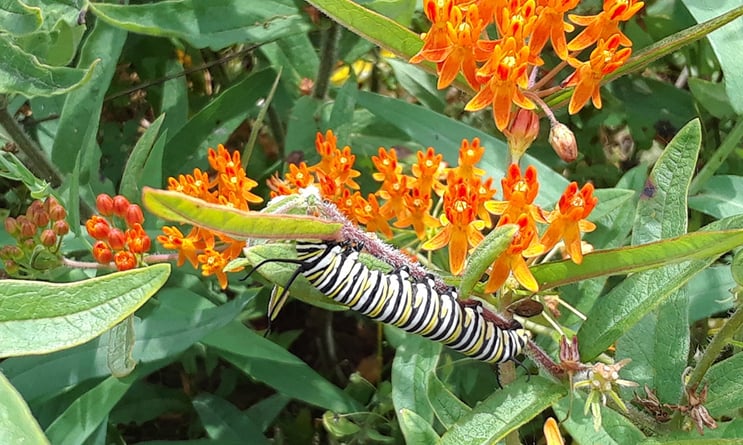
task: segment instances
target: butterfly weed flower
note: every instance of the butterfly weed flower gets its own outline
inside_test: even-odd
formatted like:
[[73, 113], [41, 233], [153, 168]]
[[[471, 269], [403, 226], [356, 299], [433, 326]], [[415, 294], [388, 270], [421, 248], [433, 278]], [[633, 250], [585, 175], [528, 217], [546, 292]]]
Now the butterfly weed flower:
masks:
[[598, 200], [593, 194], [593, 184], [586, 184], [579, 191], [577, 183], [571, 182], [560, 198], [556, 210], [549, 215], [550, 224], [541, 239], [541, 243], [545, 245], [546, 250], [552, 249], [560, 240], [564, 240], [566, 250], [574, 263], [581, 264], [583, 257], [581, 246], [581, 232], [590, 232], [596, 229], [595, 223], [585, 220], [597, 204]]
[[568, 17], [573, 23], [585, 27], [568, 45], [568, 51], [575, 51], [581, 50], [602, 39], [607, 40], [613, 35], [617, 35], [618, 43], [624, 46], [632, 46], [632, 41], [622, 33], [619, 24], [630, 19], [644, 6], [644, 2], [632, 0], [604, 0], [602, 12], [593, 16], [582, 16], [570, 14]]
[[490, 276], [485, 287], [485, 292], [494, 292], [501, 288], [511, 274], [525, 288], [533, 292], [537, 291], [539, 287], [537, 282], [524, 259], [542, 254], [545, 250], [543, 245], [538, 242], [538, 236], [536, 229], [531, 220], [527, 215], [523, 213], [514, 221], [508, 216], [502, 216], [498, 224], [507, 224], [513, 222], [518, 226], [518, 230], [506, 250], [496, 259], [491, 268]]
[[118, 271], [130, 270], [143, 264], [145, 255], [149, 252], [151, 245], [151, 239], [141, 225], [144, 221], [143, 213], [139, 205], [131, 203], [124, 196], [118, 195], [112, 197], [106, 194], [99, 194], [96, 199], [96, 208], [100, 214], [91, 216], [85, 223], [86, 231], [95, 241], [92, 248], [93, 258], [100, 264], [108, 265], [112, 262]]

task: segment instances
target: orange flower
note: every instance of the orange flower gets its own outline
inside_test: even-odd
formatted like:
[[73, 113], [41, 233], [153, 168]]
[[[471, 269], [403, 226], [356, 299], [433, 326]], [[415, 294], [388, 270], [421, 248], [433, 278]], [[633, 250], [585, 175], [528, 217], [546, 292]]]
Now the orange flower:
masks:
[[473, 193], [464, 181], [460, 179], [449, 183], [443, 198], [444, 202], [443, 206], [444, 214], [440, 218], [443, 228], [436, 236], [422, 245], [423, 249], [430, 250], [436, 250], [448, 245], [450, 270], [455, 275], [461, 274], [469, 248], [477, 245], [484, 239], [480, 231], [484, 228], [484, 222], [477, 219], [475, 203], [477, 199], [476, 193]]
[[193, 175], [179, 175], [178, 180], [172, 177], [168, 178], [168, 189], [180, 192], [190, 196], [192, 196], [207, 200], [211, 199], [213, 195], [209, 190], [210, 182], [208, 174], [195, 167], [193, 171]]
[[444, 187], [439, 180], [443, 171], [442, 164], [443, 155], [435, 153], [433, 147], [428, 147], [425, 153], [421, 151], [417, 151], [417, 158], [418, 162], [412, 166], [412, 172], [415, 179], [411, 185], [425, 193], [433, 190], [437, 192], [443, 191]]
[[593, 194], [593, 184], [586, 184], [579, 192], [577, 183], [571, 182], [559, 200], [558, 207], [550, 216], [550, 225], [542, 237], [541, 242], [547, 250], [553, 248], [560, 239], [564, 240], [566, 250], [574, 263], [581, 264], [583, 257], [581, 246], [581, 237], [580, 232], [591, 232], [596, 228], [595, 224], [585, 220], [597, 204], [598, 200]]
[[426, 227], [434, 228], [440, 226], [439, 221], [428, 213], [432, 204], [430, 192], [423, 192], [417, 188], [413, 188], [410, 194], [406, 194], [404, 198], [408, 211], [407, 215], [397, 220], [393, 225], [399, 228], [404, 228], [412, 225], [419, 239], [424, 239], [426, 234]]
[[383, 183], [380, 189], [376, 194], [386, 201], [379, 210], [382, 215], [387, 218], [397, 217], [399, 219], [404, 218], [408, 212], [404, 196], [409, 193], [407, 184], [408, 176], [402, 175], [398, 175], [395, 182], [389, 181]]
[[285, 180], [295, 187], [300, 188], [305, 188], [314, 182], [314, 178], [310, 171], [305, 162], [301, 162], [298, 167], [296, 164], [289, 164], [289, 171], [285, 175]]
[[498, 225], [505, 224], [502, 222], [506, 218], [511, 221], [515, 221], [523, 213], [533, 221], [546, 222], [539, 208], [533, 202], [538, 194], [539, 186], [536, 169], [532, 166], [527, 167], [523, 178], [518, 164], [511, 164], [508, 169], [505, 176], [501, 181], [505, 201], [489, 201], [484, 204], [485, 208], [492, 213], [498, 215], [502, 215]]
[[568, 51], [575, 51], [581, 50], [602, 39], [607, 40], [615, 34], [619, 36], [619, 43], [624, 46], [632, 46], [631, 40], [624, 35], [619, 28], [619, 23], [626, 21], [633, 17], [643, 6], [645, 2], [633, 0], [604, 0], [603, 11], [597, 15], [591, 16], [568, 15], [569, 19], [576, 24], [585, 27], [568, 45]]
[[349, 146], [345, 146], [342, 151], [336, 147], [337, 139], [332, 130], [328, 130], [324, 139], [322, 133], [318, 132], [316, 136], [316, 149], [321, 157], [321, 161], [308, 169], [316, 173], [321, 172], [333, 179], [338, 187], [345, 185], [350, 188], [355, 190], [359, 189], [359, 185], [352, 179], [361, 175], [360, 172], [352, 168], [355, 161], [355, 155], [351, 154], [351, 150]]
[[203, 241], [191, 236], [196, 232], [194, 229], [188, 237], [184, 237], [178, 228], [165, 226], [163, 229], [164, 235], [157, 236], [157, 241], [162, 244], [164, 248], [178, 251], [178, 257], [177, 264], [179, 267], [183, 265], [186, 259], [191, 263], [194, 268], [198, 267], [198, 262], [197, 255], [198, 251], [204, 248]]
[[564, 445], [565, 443], [560, 433], [558, 424], [554, 418], [550, 417], [544, 422], [543, 431], [547, 445]]
[[[493, 264], [488, 281], [485, 288], [485, 292], [494, 292], [504, 284], [511, 272], [516, 280], [525, 288], [533, 292], [538, 291], [538, 284], [528, 267], [524, 258], [538, 255], [544, 252], [544, 246], [536, 241], [537, 237], [536, 229], [531, 225], [529, 217], [525, 214], [521, 214], [516, 221], [519, 228], [510, 245]], [[506, 224], [511, 222], [510, 217], [505, 216], [500, 219]]]
[[574, 31], [574, 26], [564, 21], [564, 14], [577, 6], [580, 0], [547, 0], [541, 3], [547, 3], [539, 11], [529, 42], [529, 46], [532, 54], [539, 54], [544, 47], [548, 39], [551, 40], [552, 47], [558, 57], [563, 60], [567, 59], [568, 53], [565, 33]]
[[485, 171], [474, 166], [481, 160], [485, 150], [480, 144], [479, 138], [474, 138], [471, 144], [465, 139], [462, 140], [459, 151], [458, 166], [449, 170], [457, 177], [467, 180], [482, 176], [485, 172]]
[[[536, 6], [534, 0], [525, 0], [527, 1], [511, 2], [507, 7], [503, 7], [500, 14], [496, 13], [496, 25], [502, 38], [514, 37], [519, 44], [524, 44], [533, 31], [535, 23], [537, 19], [536, 10]], [[534, 53], [535, 57], [538, 57], [538, 53]]]
[[226, 274], [223, 269], [227, 264], [229, 260], [223, 256], [220, 252], [216, 251], [213, 247], [207, 247], [202, 254], [198, 255], [198, 260], [202, 265], [202, 275], [205, 276], [216, 275], [222, 289], [226, 288], [228, 284], [228, 280]]
[[355, 208], [355, 214], [359, 223], [365, 225], [367, 231], [372, 232], [382, 233], [388, 238], [392, 238], [393, 234], [388, 222], [388, 219], [382, 215], [377, 198], [374, 194], [369, 194], [368, 199], [358, 196]]
[[535, 108], [534, 104], [524, 96], [521, 90], [528, 88], [528, 65], [530, 52], [528, 47], [523, 45], [517, 46], [516, 38], [508, 37], [505, 41], [496, 44], [490, 58], [477, 72], [478, 80], [484, 83], [478, 92], [466, 105], [465, 109], [469, 111], [476, 111], [492, 105], [494, 118], [497, 128], [502, 131], [509, 123], [513, 103], [522, 108], [529, 109]]
[[596, 47], [592, 52], [588, 62], [582, 62], [573, 58], [568, 58], [568, 63], [577, 70], [562, 83], [563, 87], [575, 86], [569, 105], [569, 113], [574, 114], [580, 110], [590, 98], [596, 108], [602, 108], [600, 93], [601, 80], [624, 64], [631, 54], [631, 48], [618, 49], [620, 44], [620, 34], [614, 34], [606, 41], [601, 39]]
[[395, 179], [402, 171], [402, 166], [399, 166], [396, 152], [394, 148], [391, 148], [388, 153], [383, 147], [379, 147], [379, 156], [372, 156], [371, 158], [374, 165], [378, 172], [373, 173], [373, 178], [378, 181], [390, 181]]
[[477, 63], [482, 52], [477, 50], [477, 41], [485, 26], [484, 22], [480, 17], [477, 6], [472, 5], [467, 8], [466, 17], [462, 20], [460, 8], [454, 7], [452, 13], [455, 17], [447, 25], [448, 39], [451, 43], [448, 55], [437, 64], [438, 79], [437, 88], [442, 89], [450, 85], [461, 70], [470, 86], [474, 88], [480, 87], [476, 77]]
[[[423, 46], [419, 52], [410, 59], [410, 63], [419, 63], [424, 60], [426, 60], [437, 63], [442, 61], [448, 56], [452, 49], [452, 45], [449, 39], [449, 33], [448, 28], [451, 24], [458, 27], [459, 23], [452, 23], [453, 9], [460, 9], [455, 6], [451, 0], [425, 0], [424, 7], [424, 12], [432, 24], [428, 32], [422, 35], [424, 42]], [[457, 17], [461, 18], [461, 10]]]

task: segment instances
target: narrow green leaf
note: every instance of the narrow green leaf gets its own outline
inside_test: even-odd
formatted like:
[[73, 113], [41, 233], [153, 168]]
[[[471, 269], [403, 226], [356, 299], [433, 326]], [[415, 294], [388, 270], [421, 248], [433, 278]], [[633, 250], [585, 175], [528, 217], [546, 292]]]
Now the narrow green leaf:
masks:
[[135, 341], [134, 326], [134, 317], [131, 315], [122, 322], [113, 327], [109, 333], [107, 362], [113, 376], [120, 378], [126, 377], [134, 370], [136, 363], [132, 355]]
[[[435, 371], [442, 345], [419, 336], [413, 335], [406, 335], [405, 340], [397, 350], [392, 365], [392, 398], [395, 409], [399, 414], [403, 409], [412, 411], [430, 424], [434, 420], [433, 411], [428, 400], [428, 377]], [[400, 426], [404, 435], [414, 434], [418, 424], [405, 424], [400, 418]]]
[[22, 182], [29, 190], [33, 198], [38, 199], [43, 199], [51, 194], [53, 190], [47, 182], [35, 177], [33, 173], [12, 153], [4, 150], [0, 152], [0, 176], [10, 179]]
[[392, 58], [387, 60], [394, 71], [395, 77], [402, 87], [413, 97], [428, 108], [438, 113], [444, 113], [447, 104], [446, 101], [445, 92], [437, 89], [437, 77], [420, 69], [416, 66], [400, 60]]
[[539, 376], [533, 376], [528, 383], [523, 379], [510, 384], [502, 390], [495, 392], [478, 405], [467, 415], [449, 429], [441, 439], [440, 445], [465, 444], [469, 445], [482, 444], [493, 444], [502, 439], [508, 434], [537, 416], [544, 410], [568, 393], [564, 386], [555, 384]]
[[153, 148], [158, 136], [159, 131], [165, 119], [165, 115], [160, 115], [147, 129], [137, 142], [126, 163], [119, 188], [119, 193], [131, 200], [136, 200], [140, 197], [140, 192], [145, 166], [150, 162], [150, 158], [153, 153]]
[[[644, 435], [634, 424], [621, 414], [606, 406], [601, 407], [602, 423], [597, 432], [594, 427], [594, 420], [591, 413], [584, 414], [585, 397], [583, 393], [574, 392], [574, 398], [566, 397], [560, 400], [553, 408], [559, 419], [564, 419], [561, 424], [568, 432], [573, 439], [579, 443], [588, 444], [615, 445], [634, 445], [645, 439]], [[566, 418], [569, 412], [571, 417]]]
[[255, 422], [264, 432], [273, 424], [275, 420], [284, 409], [291, 399], [285, 395], [278, 393], [265, 398], [259, 401], [246, 410], [245, 414]]
[[107, 417], [110, 411], [123, 396], [135, 380], [131, 377], [124, 380], [113, 377], [109, 377], [84, 394], [72, 403], [45, 431], [51, 442], [56, 445], [77, 445], [83, 443], [86, 438], [95, 431], [98, 427]]
[[418, 444], [423, 445], [430, 444], [434, 444], [440, 439], [433, 427], [430, 420], [426, 420], [415, 412], [405, 408], [398, 410], [398, 420], [400, 424], [406, 444]]
[[459, 292], [460, 298], [465, 298], [470, 295], [473, 289], [485, 272], [494, 262], [508, 247], [519, 227], [514, 224], [507, 224], [498, 227], [486, 235], [482, 242], [473, 250], [467, 261], [467, 265], [459, 288]]
[[43, 20], [40, 8], [29, 6], [17, 0], [0, 0], [0, 27], [3, 31], [11, 34], [20, 35], [30, 33], [37, 29], [41, 26]]
[[194, 0], [175, 1], [149, 4], [123, 5], [111, 3], [95, 3], [90, 5], [91, 11], [102, 20], [131, 32], [162, 37], [167, 37], [183, 40], [197, 48], [209, 48], [216, 50], [235, 44], [247, 42], [259, 43], [275, 40], [287, 35], [307, 32], [310, 28], [310, 24], [293, 2], [286, 0], [276, 0], [269, 2], [247, 2], [239, 0], [212, 0], [205, 2]]
[[3, 303], [0, 307], [0, 356], [4, 357], [51, 352], [81, 344], [101, 334], [126, 318], [140, 307], [164, 284], [170, 273], [170, 264], [160, 264], [149, 267], [140, 268], [73, 283], [52, 283], [36, 281], [3, 280], [0, 292]]
[[9, 41], [5, 36], [0, 35], [0, 52], [3, 56], [0, 60], [0, 94], [19, 94], [27, 98], [42, 96], [50, 96], [67, 93], [91, 80], [94, 69], [98, 62], [93, 62], [86, 68], [82, 69], [63, 67], [57, 67], [41, 64], [35, 57]]
[[743, 176], [723, 175], [711, 177], [702, 187], [699, 193], [689, 198], [689, 204], [690, 208], [700, 211], [717, 218], [722, 218], [735, 215], [743, 214]]
[[[661, 401], [667, 403], [678, 403], [682, 395], [682, 388], [678, 380], [687, 365], [690, 340], [688, 313], [689, 298], [685, 289], [679, 289], [669, 295], [656, 311], [649, 312], [617, 341], [616, 354], [617, 359], [629, 358], [633, 359], [624, 369], [624, 378], [653, 388]], [[637, 245], [685, 234], [687, 226], [687, 197], [701, 144], [701, 128], [699, 120], [694, 120], [681, 129], [665, 149], [651, 171], [645, 185], [645, 190], [653, 192], [643, 194], [638, 204], [632, 235], [632, 244]], [[668, 275], [675, 273], [679, 266], [670, 266], [667, 271]], [[640, 294], [643, 289], [635, 287]]]
[[252, 378], [264, 383], [282, 393], [289, 396], [323, 408], [342, 413], [354, 412], [360, 409], [357, 403], [341, 390], [318, 374], [305, 363], [280, 346], [257, 334], [239, 322], [234, 322], [206, 336], [204, 343], [215, 349], [219, 355]]
[[428, 391], [427, 396], [436, 417], [447, 430], [460, 419], [470, 412], [471, 408], [455, 396], [434, 373], [430, 373], [428, 383]]
[[713, 417], [718, 418], [723, 415], [733, 413], [743, 407], [743, 375], [740, 371], [743, 367], [743, 354], [737, 352], [734, 356], [713, 365], [706, 374], [704, 385], [709, 385], [709, 390], [707, 400], [705, 406]]
[[251, 238], [280, 239], [334, 239], [341, 227], [341, 223], [334, 223], [318, 218], [304, 215], [272, 214], [256, 212], [248, 212], [229, 207], [211, 203], [177, 192], [144, 188], [141, 201], [149, 211], [159, 217], [176, 222], [191, 224], [224, 234], [234, 239], [245, 240]]
[[643, 245], [598, 251], [585, 255], [582, 264], [578, 265], [569, 260], [553, 262], [534, 266], [531, 270], [540, 285], [540, 289], [547, 289], [601, 276], [633, 273], [683, 261], [706, 258], [716, 256], [743, 244], [743, 229], [726, 231], [702, 231]]
[[269, 443], [259, 427], [248, 417], [235, 406], [222, 398], [206, 393], [200, 393], [193, 401], [193, 406], [199, 416], [201, 423], [209, 436], [215, 439], [238, 442], [242, 441], [246, 443], [261, 445]]
[[0, 372], [0, 443], [7, 444], [22, 444], [49, 445], [49, 442], [31, 412], [28, 406], [16, 389], [12, 386], [3, 373]]

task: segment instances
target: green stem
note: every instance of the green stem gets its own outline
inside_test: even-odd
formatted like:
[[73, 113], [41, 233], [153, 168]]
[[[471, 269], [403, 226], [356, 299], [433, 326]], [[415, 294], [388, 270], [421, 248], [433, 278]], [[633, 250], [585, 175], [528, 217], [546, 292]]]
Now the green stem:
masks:
[[738, 306], [732, 316], [728, 319], [720, 330], [712, 340], [710, 344], [704, 352], [690, 376], [685, 386], [693, 388], [699, 385], [707, 371], [713, 364], [723, 349], [743, 325], [743, 308]]
[[325, 99], [325, 97], [329, 88], [330, 80], [336, 62], [338, 45], [342, 30], [341, 26], [336, 21], [331, 21], [330, 27], [323, 33], [320, 58], [320, 62], [313, 92], [313, 97], [321, 100]]
[[743, 118], [741, 118], [723, 141], [713, 155], [691, 182], [689, 194], [692, 195], [698, 193], [701, 188], [713, 175], [729, 156], [736, 148], [743, 137]]
[[7, 98], [4, 96], [0, 96], [0, 125], [6, 132], [10, 138], [17, 146], [20, 152], [24, 155], [22, 159], [26, 163], [28, 168], [33, 174], [39, 178], [48, 181], [55, 188], [61, 185], [63, 179], [61, 174], [38, 145], [28, 136], [15, 119], [8, 111], [7, 106]]

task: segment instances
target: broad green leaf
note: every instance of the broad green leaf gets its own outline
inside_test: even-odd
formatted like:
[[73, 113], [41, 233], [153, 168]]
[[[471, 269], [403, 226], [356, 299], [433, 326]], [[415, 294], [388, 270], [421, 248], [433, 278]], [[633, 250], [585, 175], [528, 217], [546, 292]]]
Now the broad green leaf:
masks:
[[122, 322], [113, 327], [109, 332], [108, 351], [107, 363], [112, 375], [119, 378], [125, 377], [133, 371], [136, 365], [136, 361], [132, 357], [135, 340], [134, 327], [134, 317], [132, 314]]
[[16, 389], [12, 386], [3, 373], [0, 372], [0, 443], [9, 444], [21, 444], [50, 445], [48, 441], [26, 403]]
[[49, 96], [67, 93], [91, 80], [94, 70], [98, 62], [93, 61], [85, 68], [56, 67], [39, 63], [35, 57], [9, 41], [5, 36], [0, 35], [0, 52], [3, 56], [0, 60], [0, 94], [19, 94], [29, 98], [40, 96]]
[[538, 376], [532, 376], [529, 382], [524, 379], [519, 380], [494, 393], [479, 404], [467, 415], [450, 428], [441, 439], [440, 445], [465, 444], [469, 445], [482, 444], [493, 444], [502, 439], [508, 434], [537, 416], [543, 411], [567, 394], [567, 389], [562, 385], [558, 385]]
[[225, 234], [233, 239], [244, 240], [251, 238], [280, 239], [334, 239], [342, 224], [330, 222], [319, 218], [304, 215], [272, 214], [256, 212], [248, 212], [229, 207], [211, 203], [177, 192], [144, 188], [141, 201], [150, 212], [161, 218], [181, 223], [187, 223]]
[[735, 215], [743, 214], [743, 176], [723, 175], [711, 177], [702, 187], [699, 193], [689, 198], [689, 207], [712, 216], [716, 218], [722, 218]]
[[447, 430], [460, 419], [470, 412], [471, 408], [455, 396], [433, 372], [429, 374], [427, 389], [428, 391], [427, 396], [436, 417]]
[[[594, 427], [594, 420], [590, 412], [584, 415], [585, 394], [576, 391], [573, 398], [567, 397], [560, 400], [553, 408], [559, 419], [564, 419], [562, 425], [574, 440], [583, 444], [622, 445], [635, 445], [645, 438], [644, 434], [631, 422], [621, 414], [606, 406], [601, 406], [601, 426], [597, 432]], [[571, 417], [566, 418], [569, 412]]]
[[398, 409], [397, 417], [401, 427], [403, 435], [407, 444], [434, 444], [440, 439], [432, 425], [430, 420], [426, 420], [415, 412], [406, 408]]
[[17, 0], [0, 0], [0, 29], [8, 33], [18, 35], [26, 34], [35, 30], [41, 25], [43, 21], [40, 8], [29, 6]]
[[[688, 313], [689, 296], [683, 288], [669, 295], [667, 300], [643, 318], [617, 341], [616, 354], [617, 359], [629, 358], [633, 359], [624, 369], [624, 378], [655, 389], [660, 401], [668, 403], [678, 403], [683, 391], [677, 381], [687, 365], [690, 340]], [[637, 245], [685, 234], [687, 229], [687, 197], [701, 144], [701, 129], [699, 121], [695, 120], [682, 128], [665, 149], [655, 164], [645, 184], [645, 191], [652, 189], [652, 193], [643, 193], [637, 207], [636, 216], [633, 226], [632, 244]], [[680, 267], [676, 265], [667, 267], [667, 274], [674, 274]], [[636, 287], [637, 292], [642, 292], [642, 288]]]
[[[740, 47], [735, 43], [743, 31], [743, 21], [736, 20], [713, 32], [706, 31], [707, 37], [716, 55], [722, 71], [727, 93], [731, 104], [738, 114], [743, 114], [743, 78], [740, 74], [743, 70], [743, 65], [739, 56]], [[709, 20], [717, 20], [728, 17], [733, 18], [743, 16], [743, 8], [738, 0], [719, 0], [712, 4], [701, 4], [692, 0], [682, 0], [682, 2], [698, 22]]]
[[257, 334], [239, 322], [233, 322], [207, 336], [204, 340], [205, 344], [215, 349], [220, 356], [250, 377], [264, 383], [279, 392], [310, 404], [341, 413], [355, 412], [359, 410], [358, 404], [346, 394], [314, 371], [308, 365], [280, 346]]
[[259, 445], [270, 443], [262, 433], [261, 429], [247, 416], [232, 404], [220, 397], [207, 393], [200, 393], [193, 401], [193, 405], [207, 433], [211, 438], [236, 442], [243, 441], [247, 443]]
[[6, 357], [30, 354], [42, 354], [82, 344], [96, 337], [131, 315], [149, 299], [166, 281], [170, 273], [170, 264], [161, 264], [115, 273], [79, 282], [67, 283], [53, 283], [25, 280], [3, 280], [0, 292], [3, 303], [0, 307], [0, 356]]
[[256, 403], [244, 412], [245, 414], [253, 420], [260, 428], [264, 432], [274, 423], [275, 419], [279, 416], [291, 399], [283, 394], [278, 393], [265, 398]]
[[471, 252], [459, 288], [459, 294], [461, 298], [465, 298], [470, 295], [475, 286], [479, 281], [484, 273], [494, 262], [509, 246], [519, 227], [514, 224], [508, 224], [498, 227], [487, 234], [481, 243]]
[[637, 246], [595, 251], [584, 256], [582, 264], [578, 265], [569, 260], [546, 263], [530, 268], [542, 290], [601, 276], [633, 273], [683, 261], [706, 258], [719, 255], [743, 243], [743, 230], [732, 230], [728, 231], [701, 231], [657, 242]]
[[102, 22], [97, 22], [81, 47], [78, 66], [97, 63], [89, 83], [66, 96], [52, 148], [52, 161], [63, 174], [71, 173], [78, 162], [80, 167], [80, 185], [85, 186], [91, 182], [97, 182], [100, 166], [100, 151], [97, 141], [101, 112], [107, 89], [100, 86], [110, 84], [115, 72], [121, 51], [126, 40], [126, 32], [112, 27]]
[[410, 95], [430, 109], [438, 113], [443, 113], [446, 106], [445, 92], [437, 89], [437, 81], [435, 76], [424, 71], [415, 66], [391, 57], [387, 61], [394, 70], [396, 79], [400, 84]]
[[26, 51], [33, 54], [41, 63], [54, 66], [65, 66], [71, 63], [78, 50], [78, 46], [86, 29], [86, 26], [74, 25], [65, 18], [58, 18], [50, 30], [47, 25], [31, 33], [18, 36], [14, 38], [15, 43]]
[[112, 376], [106, 379], [88, 391], [72, 403], [45, 431], [51, 442], [56, 445], [76, 445], [80, 444], [97, 429], [100, 424], [106, 419], [110, 411], [124, 395], [135, 380], [133, 376], [122, 380]]
[[688, 81], [689, 89], [696, 100], [696, 102], [713, 116], [719, 119], [723, 119], [732, 118], [736, 114], [731, 104], [726, 92], [724, 83], [719, 83], [695, 77], [691, 77]]
[[[406, 335], [405, 340], [397, 350], [392, 365], [392, 398], [395, 409], [399, 414], [403, 409], [411, 411], [430, 424], [434, 417], [432, 408], [428, 400], [428, 387], [429, 375], [435, 372], [441, 350], [442, 345], [419, 336], [413, 335]], [[418, 429], [417, 419], [410, 417], [406, 419], [399, 419], [401, 429], [406, 438], [410, 435], [414, 435]], [[404, 420], [411, 420], [411, 424], [405, 423]]]
[[743, 373], [740, 372], [743, 366], [743, 354], [737, 353], [729, 358], [717, 363], [710, 368], [705, 377], [703, 385], [709, 385], [709, 390], [707, 400], [705, 407], [709, 410], [711, 415], [716, 418], [728, 414], [733, 413], [743, 407]]
[[140, 191], [146, 165], [149, 163], [154, 151], [154, 146], [157, 139], [160, 128], [166, 115], [161, 115], [151, 124], [140, 138], [128, 158], [122, 176], [119, 193], [131, 200], [136, 202], [140, 195]]
[[593, 221], [597, 221], [624, 205], [635, 197], [635, 192], [631, 190], [616, 188], [610, 189], [599, 189], [595, 190], [593, 195], [598, 198], [598, 203], [587, 219]]
[[724, 265], [716, 265], [702, 271], [691, 280], [686, 287], [686, 292], [688, 293], [690, 301], [688, 309], [690, 323], [695, 323], [706, 318], [728, 311], [733, 307], [733, 295], [736, 285], [731, 273], [731, 267]]
[[154, 36], [174, 38], [185, 41], [197, 48], [209, 48], [217, 50], [236, 44], [247, 42], [260, 43], [275, 40], [287, 35], [307, 32], [310, 28], [310, 24], [293, 2], [286, 0], [276, 0], [269, 2], [247, 2], [239, 0], [211, 0], [207, 2], [196, 0], [183, 0], [148, 4], [124, 5], [109, 3], [96, 3], [90, 5], [90, 10], [102, 20], [131, 32]]
[[[138, 362], [139, 367], [155, 362], [163, 366], [179, 357], [182, 352], [200, 340], [208, 333], [220, 328], [237, 317], [246, 303], [255, 296], [255, 292], [247, 292], [242, 296], [221, 306], [216, 307], [205, 298], [187, 289], [174, 287], [161, 290], [158, 294], [157, 303], [147, 306], [148, 316], [135, 325], [135, 342], [132, 355]], [[108, 343], [104, 337], [77, 347], [46, 355], [11, 358], [0, 363], [1, 369], [26, 400], [46, 399], [73, 385], [92, 379], [111, 375], [107, 362]]]

